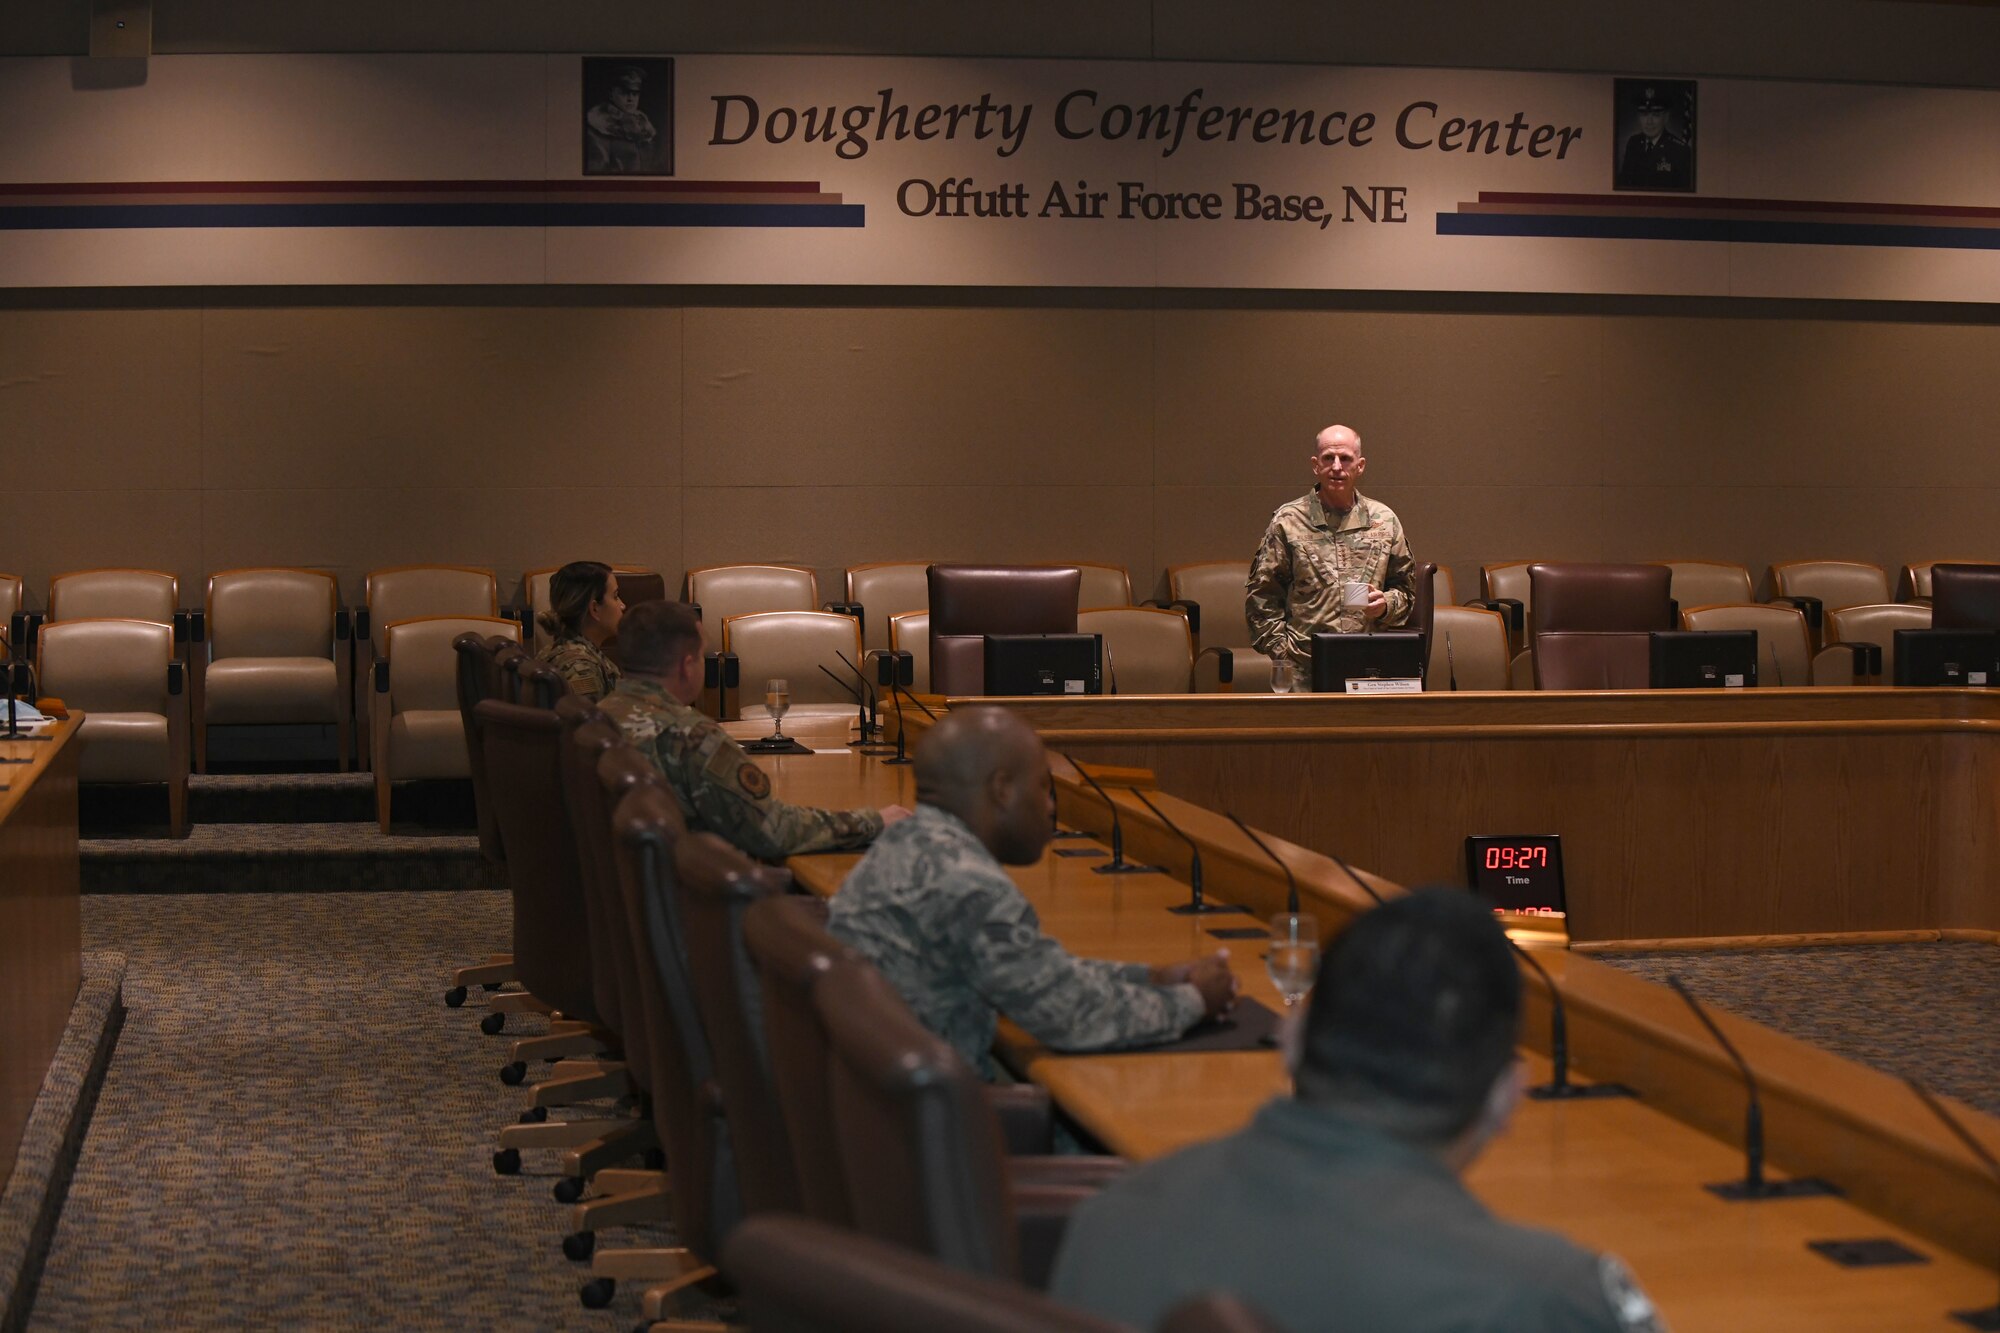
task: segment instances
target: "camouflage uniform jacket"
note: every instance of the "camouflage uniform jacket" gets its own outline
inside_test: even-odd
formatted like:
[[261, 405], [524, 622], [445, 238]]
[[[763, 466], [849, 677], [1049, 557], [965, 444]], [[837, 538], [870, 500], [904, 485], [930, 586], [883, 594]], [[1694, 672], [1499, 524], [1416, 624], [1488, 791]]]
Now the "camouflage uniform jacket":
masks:
[[540, 660], [560, 674], [573, 692], [593, 703], [598, 702], [617, 684], [621, 676], [620, 668], [607, 657], [598, 646], [580, 636], [564, 634], [549, 645], [540, 656]]
[[958, 817], [937, 807], [919, 804], [913, 816], [891, 827], [852, 871], [832, 901], [828, 929], [878, 966], [920, 1020], [991, 1081], [1000, 1074], [991, 1050], [999, 1013], [1004, 1013], [1037, 1040], [1057, 1050], [1107, 1049], [1172, 1039], [1204, 1017], [1205, 1005], [1194, 985], [1153, 985], [1148, 966], [1077, 958], [1041, 930], [1035, 910], [997, 860]]
[[881, 815], [873, 809], [834, 811], [788, 804], [771, 796], [770, 778], [715, 721], [673, 698], [655, 681], [626, 676], [600, 705], [628, 740], [648, 756], [667, 779], [691, 828], [715, 833], [754, 857], [773, 862], [795, 854], [864, 846], [883, 831]]
[[1328, 511], [1316, 490], [1277, 509], [1253, 559], [1246, 589], [1246, 612], [1255, 648], [1267, 655], [1309, 666], [1313, 631], [1363, 632], [1368, 626], [1361, 609], [1341, 609], [1343, 584], [1359, 580], [1384, 591], [1388, 610], [1377, 627], [1404, 626], [1414, 602], [1414, 566], [1399, 519], [1386, 505], [1357, 494], [1354, 506], [1345, 515]]

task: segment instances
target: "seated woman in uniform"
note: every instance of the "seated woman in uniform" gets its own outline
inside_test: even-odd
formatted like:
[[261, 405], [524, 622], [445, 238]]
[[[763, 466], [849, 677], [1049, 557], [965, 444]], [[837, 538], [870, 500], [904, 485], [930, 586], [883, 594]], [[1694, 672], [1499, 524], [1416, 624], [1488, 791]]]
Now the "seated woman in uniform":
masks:
[[539, 614], [538, 623], [552, 639], [540, 658], [563, 676], [573, 692], [594, 703], [606, 695], [621, 677], [618, 666], [603, 653], [603, 645], [615, 635], [625, 608], [619, 594], [616, 574], [608, 565], [593, 561], [577, 561], [559, 568], [550, 580], [551, 610]]

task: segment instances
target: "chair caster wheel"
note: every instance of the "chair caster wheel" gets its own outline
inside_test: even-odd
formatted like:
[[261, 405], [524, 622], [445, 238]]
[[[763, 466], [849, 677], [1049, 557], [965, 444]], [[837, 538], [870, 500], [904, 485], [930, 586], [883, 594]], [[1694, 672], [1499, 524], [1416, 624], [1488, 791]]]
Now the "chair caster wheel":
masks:
[[664, 1170], [667, 1165], [667, 1159], [664, 1150], [659, 1148], [653, 1148], [646, 1151], [643, 1158], [645, 1168], [651, 1170]]
[[548, 1119], [548, 1107], [536, 1106], [522, 1113], [518, 1118], [518, 1124], [536, 1124], [545, 1123]]
[[480, 1030], [487, 1035], [498, 1035], [504, 1030], [506, 1017], [504, 1013], [494, 1012], [484, 1016], [480, 1023]]
[[444, 1000], [447, 1006], [453, 1008], [461, 1007], [467, 997], [467, 989], [463, 986], [456, 986], [447, 990], [444, 995]]
[[521, 1156], [519, 1150], [514, 1148], [506, 1148], [494, 1152], [492, 1158], [493, 1167], [497, 1174], [512, 1176], [519, 1173], [521, 1165]]
[[500, 1081], [509, 1086], [518, 1086], [524, 1081], [527, 1070], [524, 1062], [516, 1061], [502, 1067], [499, 1073]]
[[580, 1177], [564, 1177], [557, 1181], [552, 1189], [553, 1196], [557, 1202], [567, 1204], [574, 1203], [583, 1196], [585, 1181]]
[[574, 1262], [584, 1262], [589, 1260], [594, 1253], [595, 1243], [594, 1232], [586, 1230], [569, 1234], [563, 1238], [562, 1247], [565, 1257]]
[[615, 1294], [616, 1288], [615, 1280], [610, 1278], [596, 1278], [584, 1284], [579, 1290], [579, 1298], [586, 1309], [602, 1309], [609, 1306]]

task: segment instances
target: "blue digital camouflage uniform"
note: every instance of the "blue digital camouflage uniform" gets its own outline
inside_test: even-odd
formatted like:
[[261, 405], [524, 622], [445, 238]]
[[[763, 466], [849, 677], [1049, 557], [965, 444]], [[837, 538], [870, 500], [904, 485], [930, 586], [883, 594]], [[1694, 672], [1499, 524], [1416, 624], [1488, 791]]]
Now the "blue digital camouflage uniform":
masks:
[[543, 650], [539, 659], [560, 674], [573, 692], [593, 703], [601, 700], [618, 682], [621, 676], [620, 668], [606, 656], [599, 647], [581, 636], [564, 634]]
[[1139, 1167], [1081, 1206], [1068, 1225], [1049, 1290], [1062, 1303], [1150, 1329], [1173, 1305], [1217, 1288], [1236, 1293], [1290, 1333], [1515, 1333], [1664, 1333], [1666, 1325], [1621, 1260], [1585, 1251], [1553, 1233], [1505, 1222], [1491, 1215], [1436, 1155], [1328, 1109], [1285, 1098], [1267, 1104], [1247, 1129]]
[[1192, 984], [1154, 985], [1147, 966], [1076, 958], [1041, 930], [1036, 912], [1002, 866], [962, 821], [941, 808], [919, 804], [913, 816], [889, 828], [850, 874], [832, 901], [828, 929], [878, 966], [917, 1016], [990, 1081], [1001, 1073], [991, 1052], [998, 1016], [1002, 1012], [1044, 1045], [1061, 1050], [1109, 1049], [1172, 1039], [1203, 1018], [1206, 1006]]
[[1369, 626], [1361, 610], [1342, 608], [1343, 584], [1355, 580], [1383, 590], [1388, 608], [1378, 628], [1404, 626], [1414, 605], [1414, 564], [1399, 519], [1389, 507], [1357, 493], [1354, 506], [1344, 515], [1326, 508], [1316, 490], [1276, 509], [1252, 562], [1246, 588], [1246, 613], [1255, 649], [1270, 657], [1310, 667], [1313, 631], [1361, 632]]
[[772, 797], [769, 777], [715, 721], [673, 698], [661, 685], [649, 680], [626, 676], [599, 705], [618, 725], [626, 739], [648, 755], [667, 779], [691, 828], [715, 833], [752, 856], [772, 862], [794, 854], [864, 846], [883, 831], [882, 815], [874, 809], [835, 811], [791, 805]]

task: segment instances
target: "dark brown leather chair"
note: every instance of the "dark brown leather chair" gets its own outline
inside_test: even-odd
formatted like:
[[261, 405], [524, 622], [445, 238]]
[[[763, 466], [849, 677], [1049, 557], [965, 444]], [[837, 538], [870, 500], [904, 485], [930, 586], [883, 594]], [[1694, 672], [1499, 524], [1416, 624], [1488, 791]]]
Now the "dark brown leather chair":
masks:
[[1062, 1307], [1014, 1282], [971, 1275], [869, 1237], [800, 1217], [766, 1216], [746, 1221], [729, 1239], [723, 1268], [744, 1294], [746, 1312], [756, 1333], [1073, 1333], [1134, 1333], [1130, 1326]]
[[2000, 564], [1938, 563], [1931, 567], [1933, 627], [1943, 629], [2000, 629]]
[[[673, 885], [675, 845], [687, 830], [674, 796], [660, 784], [635, 785], [619, 802], [613, 817], [614, 859], [648, 1048], [649, 1103], [673, 1173], [668, 1208], [679, 1246], [671, 1250], [597, 1251], [592, 1265], [598, 1276], [583, 1289], [584, 1304], [595, 1308], [610, 1302], [618, 1278], [662, 1279], [645, 1293], [645, 1317], [655, 1320], [675, 1292], [714, 1277], [720, 1239], [731, 1231], [740, 1212], [728, 1130], [723, 1118], [710, 1052], [687, 972]], [[600, 760], [600, 773], [620, 763], [646, 762], [633, 751], [619, 746]]]
[[[519, 645], [507, 638], [467, 632], [452, 640], [457, 659], [456, 689], [458, 705], [466, 741], [481, 851], [490, 873], [504, 882], [504, 857], [487, 787], [483, 749], [473, 710], [483, 699], [508, 697], [510, 691], [503, 689], [498, 653], [505, 647], [520, 653]], [[444, 996], [448, 1007], [462, 1006], [471, 985], [498, 987], [515, 979], [511, 953], [491, 956], [483, 963], [455, 969], [452, 984]], [[489, 1012], [481, 1027], [491, 1035], [503, 1030], [506, 1009]]]
[[[487, 699], [475, 708], [495, 820], [506, 855], [507, 875], [512, 897], [515, 974], [526, 989], [562, 1017], [550, 1026], [550, 1039], [590, 1035], [598, 1048], [616, 1039], [598, 1023], [578, 848], [564, 797], [560, 766], [561, 724], [552, 710]], [[624, 1091], [623, 1071], [588, 1064], [557, 1070], [557, 1076], [536, 1088], [536, 1104], [544, 1107]], [[517, 1043], [501, 1078], [512, 1085], [524, 1081], [527, 1060], [562, 1054], [562, 1046], [541, 1038]]]
[[787, 892], [792, 882], [788, 872], [760, 865], [714, 834], [696, 832], [681, 839], [675, 850], [676, 888], [689, 972], [710, 1048], [731, 1139], [744, 1214], [801, 1211], [803, 1199], [791, 1143], [773, 1079], [763, 1023], [763, 1001], [758, 976], [745, 947], [742, 919], [752, 903]]
[[1536, 688], [1550, 690], [1646, 689], [1650, 682], [1649, 634], [1675, 628], [1669, 589], [1672, 571], [1661, 565], [1628, 564], [1535, 563], [1529, 567], [1533, 609], [1532, 634]]
[[830, 1044], [829, 1078], [839, 1153], [856, 1230], [904, 1246], [966, 1271], [1045, 1287], [1070, 1214], [1103, 1184], [1013, 1177], [1000, 1120], [988, 1098], [988, 1085], [943, 1041], [919, 1022], [879, 971], [856, 956], [837, 959], [813, 989], [814, 1004]]
[[1425, 561], [1414, 565], [1414, 592], [1411, 611], [1403, 628], [1418, 631], [1423, 637], [1427, 657], [1435, 621], [1437, 563]]
[[1075, 633], [1082, 574], [1076, 566], [985, 566], [932, 564], [927, 571], [930, 615], [931, 680], [934, 692], [951, 695], [984, 694], [984, 635], [991, 634]]

